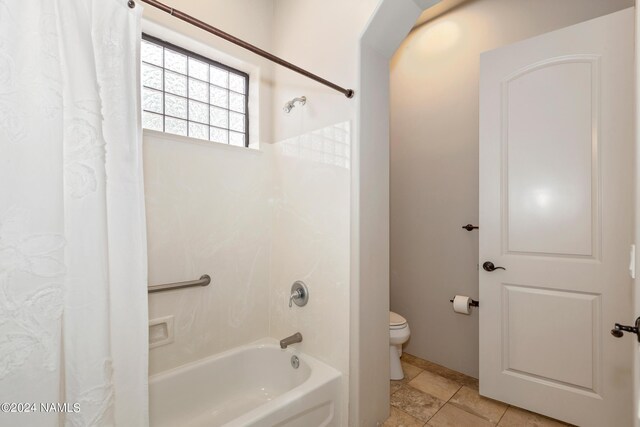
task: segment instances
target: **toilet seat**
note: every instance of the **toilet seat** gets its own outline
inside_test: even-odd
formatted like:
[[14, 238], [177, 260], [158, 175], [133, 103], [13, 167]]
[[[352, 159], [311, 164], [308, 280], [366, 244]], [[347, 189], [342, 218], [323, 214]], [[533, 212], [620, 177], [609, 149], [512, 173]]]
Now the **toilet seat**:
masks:
[[389, 325], [390, 329], [402, 329], [406, 327], [407, 325], [407, 321], [405, 318], [398, 314], [394, 312], [390, 311], [389, 314]]

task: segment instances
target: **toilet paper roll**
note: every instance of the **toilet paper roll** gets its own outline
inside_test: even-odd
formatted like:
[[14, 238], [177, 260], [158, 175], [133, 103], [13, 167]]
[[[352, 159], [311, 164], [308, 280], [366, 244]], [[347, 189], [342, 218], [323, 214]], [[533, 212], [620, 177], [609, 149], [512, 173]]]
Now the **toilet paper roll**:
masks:
[[466, 296], [456, 295], [453, 301], [453, 308], [456, 313], [466, 314], [470, 314], [471, 310], [470, 305], [470, 298]]

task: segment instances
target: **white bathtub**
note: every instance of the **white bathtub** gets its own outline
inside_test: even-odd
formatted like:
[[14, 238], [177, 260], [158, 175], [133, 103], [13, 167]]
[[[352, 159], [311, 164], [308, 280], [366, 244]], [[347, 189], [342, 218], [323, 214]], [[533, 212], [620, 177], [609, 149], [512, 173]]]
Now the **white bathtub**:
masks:
[[[299, 352], [292, 347], [283, 351], [275, 339], [264, 339], [252, 344], [244, 346], [165, 372], [149, 377], [150, 415], [151, 427], [204, 427], [223, 426], [227, 427], [270, 426], [305, 427], [326, 426], [338, 426], [340, 421], [340, 391], [341, 373], [316, 359]], [[292, 368], [291, 358], [294, 354], [300, 359], [299, 369]]]

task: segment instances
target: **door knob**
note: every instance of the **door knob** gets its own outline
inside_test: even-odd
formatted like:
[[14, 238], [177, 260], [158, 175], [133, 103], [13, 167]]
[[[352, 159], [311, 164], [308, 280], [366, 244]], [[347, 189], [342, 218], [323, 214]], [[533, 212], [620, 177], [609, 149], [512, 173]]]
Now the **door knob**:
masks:
[[619, 338], [623, 336], [624, 332], [633, 333], [637, 335], [638, 342], [640, 342], [640, 316], [635, 321], [635, 326], [630, 326], [622, 325], [618, 323], [615, 323], [614, 329], [611, 330], [611, 333], [614, 337]]
[[491, 272], [499, 269], [506, 270], [504, 267], [496, 267], [492, 262], [488, 261], [486, 262], [484, 262], [482, 266], [485, 271]]

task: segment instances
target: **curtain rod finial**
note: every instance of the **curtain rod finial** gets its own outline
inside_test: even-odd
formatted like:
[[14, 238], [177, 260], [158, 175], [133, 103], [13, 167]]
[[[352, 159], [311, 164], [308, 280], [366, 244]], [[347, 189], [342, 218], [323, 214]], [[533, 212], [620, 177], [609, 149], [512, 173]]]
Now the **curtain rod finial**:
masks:
[[355, 94], [354, 90], [350, 89], [349, 88], [345, 94], [346, 97], [351, 99], [352, 98], [353, 98]]
[[135, 9], [136, 4], [133, 0], [129, 0], [127, 4], [128, 4], [128, 7], [133, 9], [134, 7]]

